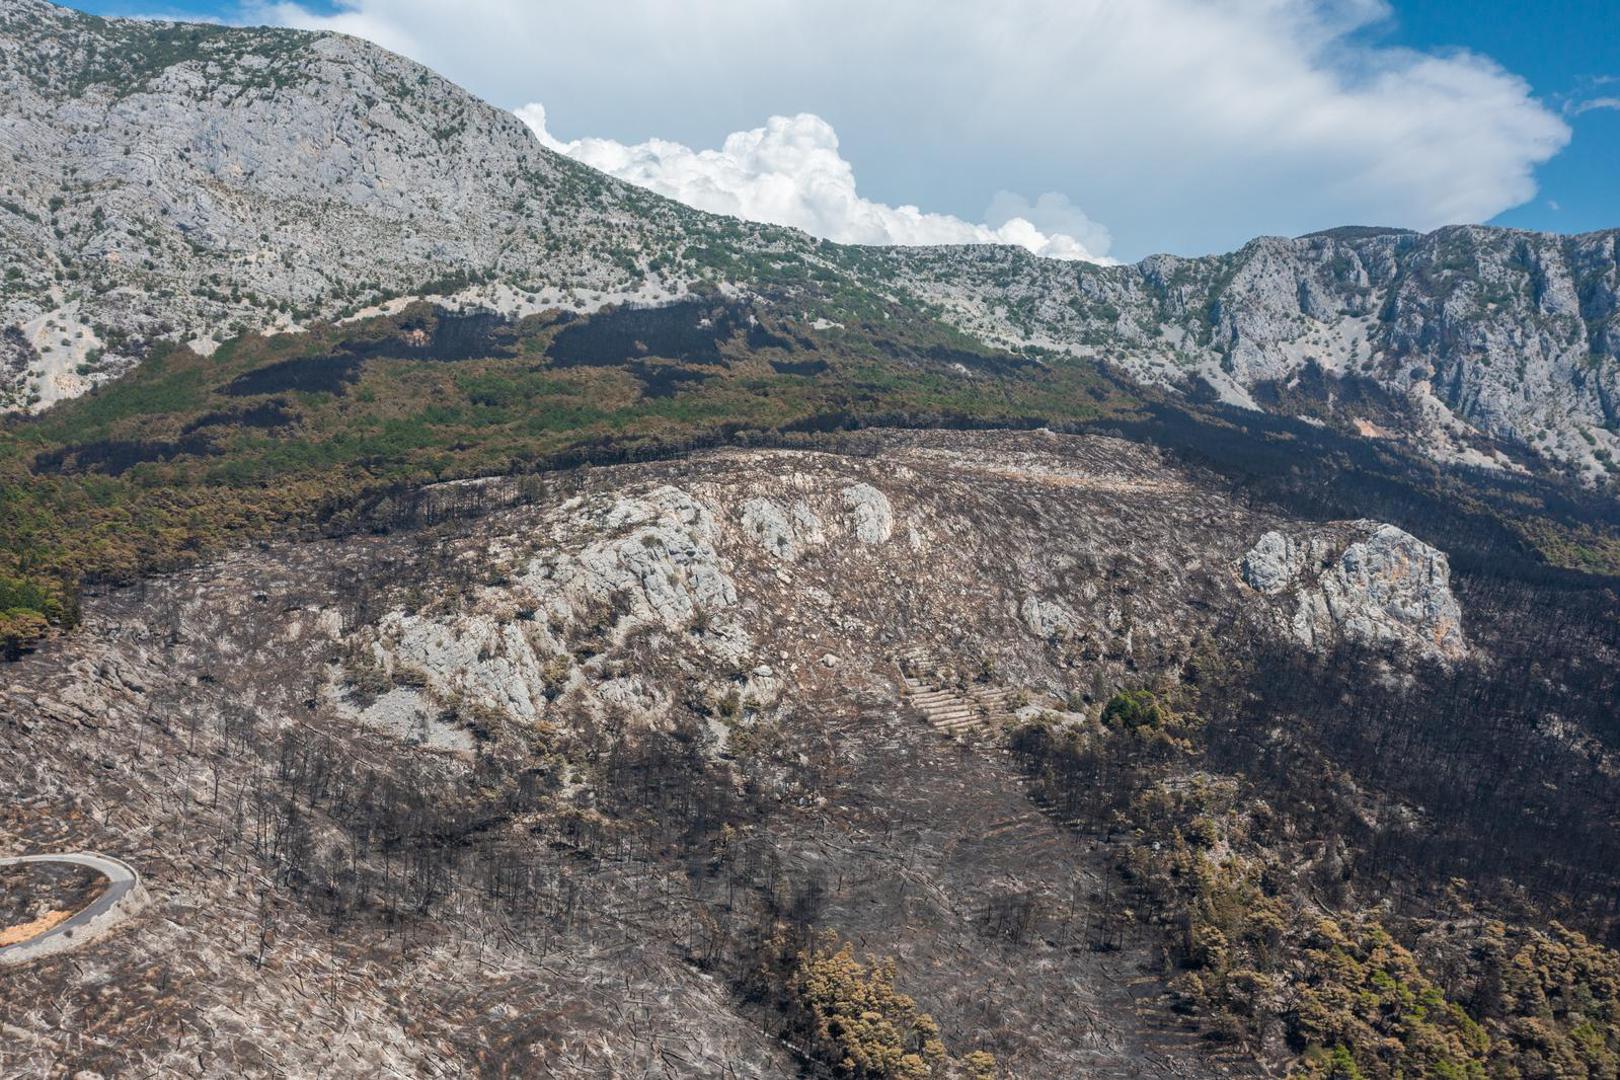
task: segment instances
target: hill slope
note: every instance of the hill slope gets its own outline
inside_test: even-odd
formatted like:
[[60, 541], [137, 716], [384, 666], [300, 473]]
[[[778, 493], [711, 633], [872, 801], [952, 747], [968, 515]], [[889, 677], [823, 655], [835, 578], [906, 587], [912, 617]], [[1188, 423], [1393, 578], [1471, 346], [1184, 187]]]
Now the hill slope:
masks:
[[[1620, 1069], [1620, 722], [1620, 501], [1600, 489], [1614, 441], [1616, 234], [1561, 238], [1489, 229], [1342, 229], [1220, 256], [1104, 268], [1044, 261], [1007, 248], [859, 249], [691, 211], [549, 154], [512, 118], [401, 58], [343, 36], [91, 19], [35, 0], [0, 0], [0, 241], [8, 266], [0, 313], [13, 414], [0, 429], [0, 850], [105, 850], [139, 867], [153, 904], [107, 940], [17, 971], [0, 993], [0, 1074], [775, 1076], [832, 1073], [947, 1080], [1065, 1076], [1605, 1077]], [[16, 934], [69, 902], [10, 875], [0, 934]]]
[[[374, 513], [366, 535], [249, 547], [198, 567], [91, 596], [81, 631], [7, 667], [0, 683], [0, 757], [8, 763], [0, 848], [106, 851], [140, 867], [154, 904], [111, 940], [11, 973], [0, 997], [0, 1073], [267, 1075], [795, 1076], [861, 1048], [883, 1078], [1611, 1076], [1620, 1051], [1620, 838], [1612, 803], [1620, 736], [1612, 708], [1620, 633], [1611, 595], [1462, 569], [1402, 531], [1370, 521], [1313, 522], [1263, 507], [1167, 454], [1114, 438], [930, 431], [857, 433], [809, 450], [721, 450], [665, 461], [435, 487]], [[841, 1032], [816, 1020], [858, 1005]]]

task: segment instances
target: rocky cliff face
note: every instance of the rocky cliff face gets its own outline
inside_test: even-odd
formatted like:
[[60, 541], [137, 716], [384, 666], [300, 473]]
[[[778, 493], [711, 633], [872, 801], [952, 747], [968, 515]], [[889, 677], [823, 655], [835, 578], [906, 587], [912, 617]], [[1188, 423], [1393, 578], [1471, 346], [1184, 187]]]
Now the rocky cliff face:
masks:
[[1345, 526], [1315, 528], [1298, 537], [1277, 530], [1266, 533], [1245, 556], [1242, 566], [1244, 581], [1263, 595], [1292, 599], [1295, 608], [1284, 616], [1290, 633], [1304, 646], [1324, 649], [1346, 640], [1377, 647], [1391, 645], [1444, 659], [1457, 659], [1468, 653], [1460, 606], [1451, 591], [1449, 562], [1444, 554], [1393, 525], [1362, 521]]
[[1348, 229], [1296, 239], [1260, 238], [1234, 254], [1191, 259], [1159, 255], [1124, 268], [1043, 261], [1014, 248], [860, 249], [817, 243], [801, 233], [696, 213], [545, 151], [519, 121], [405, 59], [346, 36], [95, 19], [37, 0], [0, 0], [0, 111], [8, 160], [0, 163], [0, 243], [7, 269], [0, 297], [0, 407], [43, 406], [118, 374], [165, 337], [207, 349], [240, 332], [345, 316], [413, 295], [449, 296], [510, 312], [670, 300], [701, 279], [728, 289], [780, 288], [785, 265], [852, 289], [937, 307], [947, 321], [988, 341], [1102, 360], [1145, 382], [1190, 390], [1206, 384], [1233, 404], [1304, 412], [1375, 437], [1407, 437], [1438, 458], [1486, 467], [1519, 467], [1492, 444], [1535, 451], [1596, 481], [1610, 475], [1620, 442], [1620, 259], [1615, 231], [1570, 238], [1479, 227], [1448, 228], [1426, 236], [1388, 229]]
[[[1541, 453], [1596, 480], [1611, 476], [1620, 439], [1619, 231], [1564, 237], [1467, 225], [1422, 235], [1394, 230], [1343, 230], [1295, 239], [1263, 238], [1230, 255], [1191, 259], [1160, 256], [1129, 267], [1100, 268], [1049, 263], [1009, 250], [978, 248], [894, 254], [893, 272], [922, 295], [944, 306], [950, 319], [987, 338], [1010, 344], [1029, 343], [1106, 360], [1145, 381], [1185, 388], [1202, 381], [1235, 405], [1297, 410], [1354, 424], [1364, 435], [1410, 437], [1442, 459], [1489, 467], [1513, 467], [1478, 436]], [[1354, 401], [1356, 382], [1382, 390], [1381, 402]]]

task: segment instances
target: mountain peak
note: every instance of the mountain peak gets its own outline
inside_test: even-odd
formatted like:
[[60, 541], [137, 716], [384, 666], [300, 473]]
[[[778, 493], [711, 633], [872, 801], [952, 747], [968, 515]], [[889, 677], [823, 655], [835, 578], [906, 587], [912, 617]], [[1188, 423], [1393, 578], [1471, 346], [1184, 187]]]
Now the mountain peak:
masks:
[[1420, 235], [1414, 230], [1395, 227], [1347, 225], [1316, 231], [1301, 235], [1298, 239], [1359, 240], [1390, 236], [1413, 236]]

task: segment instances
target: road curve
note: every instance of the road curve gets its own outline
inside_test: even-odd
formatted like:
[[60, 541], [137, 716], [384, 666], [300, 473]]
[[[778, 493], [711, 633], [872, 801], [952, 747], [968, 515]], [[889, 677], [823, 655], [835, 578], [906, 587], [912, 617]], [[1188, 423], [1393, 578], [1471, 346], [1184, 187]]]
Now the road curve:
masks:
[[94, 853], [85, 852], [11, 857], [0, 857], [0, 867], [37, 863], [53, 863], [81, 866], [95, 871], [107, 879], [108, 885], [85, 907], [54, 927], [22, 942], [0, 948], [0, 965], [15, 964], [75, 948], [99, 936], [118, 923], [137, 907], [144, 894], [138, 873], [127, 864], [117, 859]]

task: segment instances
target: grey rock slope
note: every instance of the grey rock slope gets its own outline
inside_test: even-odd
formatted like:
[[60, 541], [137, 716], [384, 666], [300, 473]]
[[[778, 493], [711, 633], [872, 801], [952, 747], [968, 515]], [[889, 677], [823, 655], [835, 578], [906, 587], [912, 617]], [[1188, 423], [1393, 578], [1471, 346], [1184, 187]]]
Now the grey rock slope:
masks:
[[[0, 0], [0, 242], [7, 271], [0, 287], [0, 408], [42, 407], [128, 369], [161, 337], [208, 347], [239, 332], [355, 315], [406, 296], [448, 296], [509, 312], [672, 299], [703, 279], [729, 289], [779, 285], [782, 264], [807, 265], [845, 286], [927, 305], [951, 323], [989, 342], [1101, 359], [1150, 384], [1193, 390], [1207, 384], [1230, 403], [1316, 414], [1374, 437], [1408, 437], [1436, 457], [1489, 467], [1515, 467], [1493, 444], [1533, 450], [1596, 481], [1608, 475], [1620, 442], [1620, 232], [1564, 237], [1472, 226], [1421, 235], [1392, 229], [1344, 229], [1297, 239], [1259, 238], [1233, 254], [1191, 259], [1157, 255], [1133, 266], [1101, 267], [1039, 259], [1015, 248], [841, 249], [798, 232], [697, 213], [546, 151], [520, 122], [416, 64], [343, 35], [98, 19], [38, 0]], [[1379, 404], [1347, 406], [1371, 389]]]
[[1147, 382], [1183, 388], [1202, 381], [1235, 405], [1294, 408], [1287, 399], [1320, 384], [1310, 405], [1332, 413], [1344, 379], [1358, 380], [1380, 393], [1395, 417], [1370, 407], [1347, 419], [1368, 436], [1415, 435], [1437, 456], [1488, 467], [1508, 464], [1478, 441], [1479, 434], [1565, 462], [1595, 480], [1614, 471], [1611, 455], [1620, 447], [1620, 289], [1619, 231], [1567, 237], [1477, 226], [1458, 226], [1423, 235], [1398, 230], [1346, 229], [1294, 239], [1260, 238], [1233, 254], [1193, 259], [1159, 255], [1129, 267], [1094, 267], [1040, 260], [1008, 248], [935, 249], [890, 253], [889, 272], [944, 309], [947, 318], [979, 336], [1007, 344], [1034, 344], [1109, 361]]
[[6, 279], [0, 301], [0, 395], [9, 389], [13, 404], [45, 403], [79, 393], [140, 357], [144, 344], [164, 336], [208, 346], [241, 331], [343, 316], [389, 296], [454, 292], [481, 285], [485, 301], [503, 307], [591, 307], [611, 299], [657, 300], [679, 294], [693, 276], [653, 260], [703, 224], [698, 215], [546, 151], [512, 114], [493, 108], [414, 63], [359, 40], [338, 35], [99, 19], [35, 0], [0, 0], [0, 250], [5, 251]]

